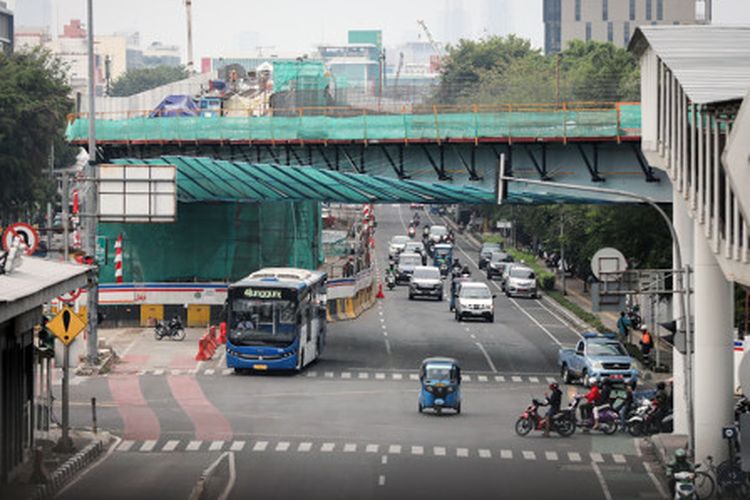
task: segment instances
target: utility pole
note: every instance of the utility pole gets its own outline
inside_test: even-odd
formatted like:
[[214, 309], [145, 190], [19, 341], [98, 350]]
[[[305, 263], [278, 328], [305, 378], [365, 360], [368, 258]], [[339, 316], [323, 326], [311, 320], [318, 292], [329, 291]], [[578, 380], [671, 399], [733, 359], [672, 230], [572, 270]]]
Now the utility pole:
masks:
[[194, 72], [194, 62], [193, 45], [192, 22], [192, 0], [185, 0], [187, 23], [187, 63], [186, 65], [188, 74], [192, 75]]
[[[97, 201], [97, 162], [95, 116], [95, 66], [94, 43], [93, 0], [87, 0], [88, 16], [88, 89], [89, 96], [88, 145], [89, 160], [85, 169], [85, 183], [88, 187], [85, 192], [83, 220], [85, 229], [84, 250], [87, 256], [95, 258], [96, 254], [97, 216], [98, 212]], [[87, 362], [92, 366], [98, 365], [98, 337], [97, 333], [98, 279], [97, 273], [94, 273], [87, 294], [88, 336], [87, 343]]]
[[562, 290], [563, 295], [567, 295], [566, 280], [565, 250], [564, 239], [564, 213], [563, 208], [561, 205], [560, 222], [560, 262]]

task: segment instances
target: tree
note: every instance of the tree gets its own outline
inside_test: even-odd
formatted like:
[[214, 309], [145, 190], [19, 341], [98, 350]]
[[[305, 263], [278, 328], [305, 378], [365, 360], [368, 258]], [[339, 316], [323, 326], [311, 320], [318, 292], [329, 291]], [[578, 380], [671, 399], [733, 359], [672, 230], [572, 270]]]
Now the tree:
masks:
[[41, 204], [52, 199], [56, 190], [53, 181], [45, 172], [49, 167], [49, 159], [53, 144], [62, 144], [66, 121], [66, 115], [72, 111], [73, 103], [70, 98], [65, 69], [59, 59], [55, 58], [47, 51], [37, 49], [32, 51], [17, 52], [9, 56], [0, 54], [0, 107], [3, 111], [0, 115], [0, 220], [14, 218], [26, 213], [35, 212]]
[[188, 74], [184, 67], [180, 67], [166, 66], [162, 65], [154, 68], [145, 68], [129, 70], [113, 82], [110, 95], [114, 97], [126, 97], [164, 85], [187, 78]]
[[609, 43], [593, 41], [585, 42], [575, 39], [561, 55], [561, 66], [570, 87], [570, 95], [569, 100], [605, 102], [626, 101], [635, 101], [639, 100], [640, 80], [638, 66], [635, 57], [626, 50]]

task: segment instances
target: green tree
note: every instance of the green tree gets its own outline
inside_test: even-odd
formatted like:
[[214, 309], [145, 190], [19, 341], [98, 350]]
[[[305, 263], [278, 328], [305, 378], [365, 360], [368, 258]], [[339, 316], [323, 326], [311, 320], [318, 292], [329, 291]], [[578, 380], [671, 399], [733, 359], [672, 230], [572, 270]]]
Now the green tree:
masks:
[[110, 95], [114, 97], [126, 97], [167, 84], [184, 79], [188, 77], [188, 73], [183, 67], [163, 66], [158, 67], [129, 70], [113, 82]]
[[[66, 124], [66, 115], [71, 112], [73, 104], [70, 98], [65, 69], [60, 61], [45, 51], [38, 49], [33, 51], [17, 52], [9, 56], [0, 54], [0, 119], [0, 221], [36, 212], [41, 204], [52, 199], [56, 186], [45, 172], [49, 167], [49, 159], [53, 144], [61, 145]], [[66, 148], [60, 147], [61, 154]]]
[[639, 99], [640, 81], [638, 66], [635, 57], [626, 50], [609, 43], [593, 41], [585, 42], [575, 39], [561, 55], [561, 70], [564, 74], [570, 88], [570, 96], [567, 100], [608, 102], [621, 101], [634, 101]]

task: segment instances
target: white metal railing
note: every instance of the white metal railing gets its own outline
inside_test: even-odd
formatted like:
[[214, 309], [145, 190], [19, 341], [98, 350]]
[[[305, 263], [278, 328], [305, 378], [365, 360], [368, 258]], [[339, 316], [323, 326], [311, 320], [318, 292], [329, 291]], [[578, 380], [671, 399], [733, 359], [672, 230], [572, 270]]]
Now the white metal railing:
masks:
[[676, 189], [687, 202], [692, 217], [700, 223], [723, 271], [728, 279], [750, 285], [748, 214], [743, 212], [738, 196], [750, 197], [750, 190], [736, 192], [733, 188], [721, 157], [736, 116], [729, 112], [691, 102], [673, 73], [665, 63], [658, 59], [658, 91], [656, 96], [658, 104], [658, 121], [656, 133], [656, 148]]

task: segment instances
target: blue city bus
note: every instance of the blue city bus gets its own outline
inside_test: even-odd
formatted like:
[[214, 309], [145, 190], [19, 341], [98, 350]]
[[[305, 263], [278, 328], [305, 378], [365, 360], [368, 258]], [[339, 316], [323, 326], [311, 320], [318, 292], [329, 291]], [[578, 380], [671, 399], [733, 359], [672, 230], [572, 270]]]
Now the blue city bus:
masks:
[[227, 337], [226, 352], [227, 368], [234, 368], [236, 372], [276, 370], [301, 370], [320, 356], [325, 345], [326, 325], [326, 274], [322, 272], [290, 268], [268, 268], [260, 270], [229, 286], [226, 305], [227, 319]]

